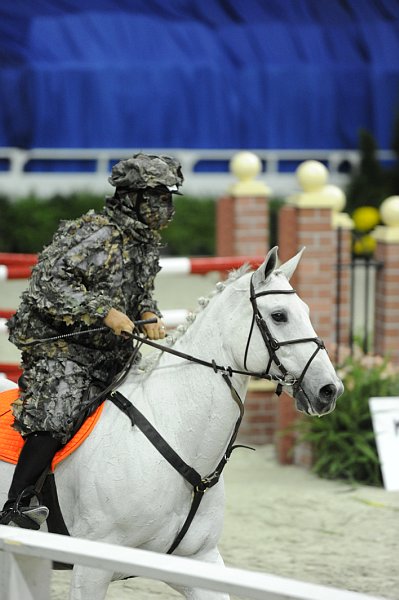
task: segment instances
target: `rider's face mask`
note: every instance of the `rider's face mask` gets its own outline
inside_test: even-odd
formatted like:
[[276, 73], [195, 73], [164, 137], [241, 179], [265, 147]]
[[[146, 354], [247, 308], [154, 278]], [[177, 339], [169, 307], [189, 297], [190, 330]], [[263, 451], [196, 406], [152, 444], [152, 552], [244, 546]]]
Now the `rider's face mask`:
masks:
[[162, 229], [168, 225], [174, 216], [175, 210], [173, 202], [172, 194], [165, 186], [154, 188], [148, 188], [142, 191], [139, 196], [137, 211], [139, 219], [151, 229], [156, 230]]

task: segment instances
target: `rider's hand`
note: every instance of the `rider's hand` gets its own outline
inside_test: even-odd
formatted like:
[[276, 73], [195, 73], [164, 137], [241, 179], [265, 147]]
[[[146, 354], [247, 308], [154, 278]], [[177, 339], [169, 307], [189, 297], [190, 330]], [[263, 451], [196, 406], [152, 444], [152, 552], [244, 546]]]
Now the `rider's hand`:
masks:
[[134, 328], [134, 324], [129, 318], [129, 317], [117, 309], [111, 308], [109, 312], [103, 321], [106, 326], [113, 330], [114, 333], [118, 336], [123, 335], [124, 332], [130, 334], [132, 333]]
[[143, 325], [146, 334], [149, 339], [156, 340], [163, 339], [166, 335], [164, 322], [152, 312], [144, 312], [141, 316], [142, 320], [150, 319], [155, 317], [158, 319], [156, 323]]

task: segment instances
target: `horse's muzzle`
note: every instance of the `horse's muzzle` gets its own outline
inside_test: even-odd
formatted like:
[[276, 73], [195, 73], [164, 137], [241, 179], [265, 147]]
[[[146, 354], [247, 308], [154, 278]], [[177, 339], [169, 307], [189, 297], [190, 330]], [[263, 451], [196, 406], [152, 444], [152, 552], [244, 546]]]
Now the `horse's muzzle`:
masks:
[[309, 395], [303, 387], [297, 390], [294, 395], [296, 403], [296, 409], [310, 416], [320, 416], [325, 415], [331, 412], [335, 409], [337, 399], [343, 392], [343, 386], [342, 382], [338, 380], [337, 384], [329, 383], [320, 388], [316, 396]]

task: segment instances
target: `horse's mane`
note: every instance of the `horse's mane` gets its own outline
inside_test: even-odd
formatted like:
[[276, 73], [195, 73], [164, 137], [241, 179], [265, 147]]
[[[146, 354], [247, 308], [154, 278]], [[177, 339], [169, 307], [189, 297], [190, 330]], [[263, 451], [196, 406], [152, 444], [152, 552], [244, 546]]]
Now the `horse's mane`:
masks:
[[[245, 264], [238, 269], [230, 271], [228, 277], [225, 281], [217, 283], [215, 288], [208, 296], [199, 298], [197, 302], [197, 308], [188, 314], [184, 323], [180, 325], [170, 334], [165, 338], [165, 345], [170, 347], [174, 345], [178, 339], [180, 339], [194, 322], [198, 314], [205, 310], [209, 303], [214, 297], [222, 292], [228, 286], [240, 278], [250, 270], [249, 264]], [[151, 372], [155, 367], [161, 355], [161, 351], [156, 351], [142, 357], [140, 361], [133, 367], [131, 372], [137, 375]]]

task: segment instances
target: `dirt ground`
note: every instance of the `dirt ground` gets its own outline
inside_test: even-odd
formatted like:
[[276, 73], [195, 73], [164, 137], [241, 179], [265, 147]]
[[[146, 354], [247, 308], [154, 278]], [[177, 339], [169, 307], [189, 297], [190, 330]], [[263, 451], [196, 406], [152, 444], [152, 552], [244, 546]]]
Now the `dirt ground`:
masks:
[[[343, 482], [331, 482], [320, 479], [304, 469], [293, 466], [280, 466], [275, 462], [273, 446], [261, 446], [254, 452], [237, 449], [225, 471], [227, 499], [225, 526], [220, 548], [227, 565], [370, 594], [399, 600], [399, 492], [387, 492], [383, 489], [363, 486], [353, 487]], [[182, 597], [162, 583], [141, 579], [111, 583], [106, 600], [171, 600]], [[54, 572], [51, 600], [66, 600], [70, 574], [66, 572]]]

